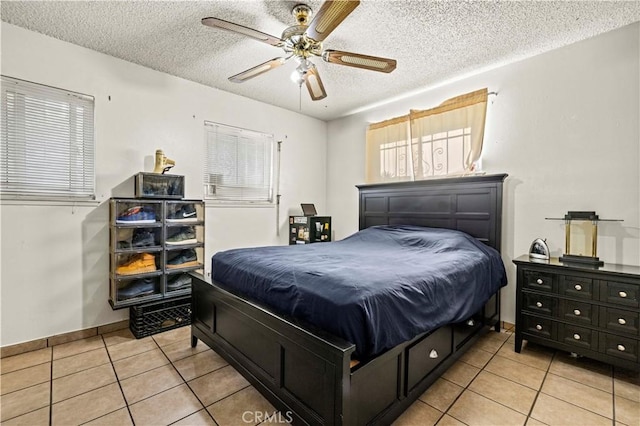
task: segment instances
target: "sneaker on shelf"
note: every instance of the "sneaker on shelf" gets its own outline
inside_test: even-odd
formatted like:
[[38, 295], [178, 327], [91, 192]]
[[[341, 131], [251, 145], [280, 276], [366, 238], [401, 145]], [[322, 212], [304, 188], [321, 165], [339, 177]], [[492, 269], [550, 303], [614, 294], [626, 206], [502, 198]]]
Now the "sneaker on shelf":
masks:
[[187, 288], [191, 285], [191, 277], [187, 274], [181, 274], [173, 276], [169, 276], [167, 280], [167, 291], [175, 291], [180, 289]]
[[135, 206], [128, 209], [119, 215], [116, 219], [116, 223], [124, 224], [131, 223], [129, 224], [146, 223], [156, 223], [155, 211], [149, 207], [145, 206]]
[[153, 294], [155, 291], [155, 285], [156, 281], [155, 278], [146, 278], [140, 279], [134, 281], [125, 287], [118, 290], [118, 299], [121, 300]]
[[168, 260], [166, 267], [170, 269], [189, 267], [194, 266], [198, 266], [197, 257], [196, 253], [194, 249], [188, 249], [182, 250], [179, 253]]
[[136, 229], [133, 234], [131, 240], [118, 241], [118, 248], [124, 249], [146, 247], [153, 246], [157, 245], [154, 232], [150, 230], [146, 229]]
[[129, 275], [156, 271], [155, 257], [151, 254], [147, 253], [142, 253], [135, 255], [128, 261], [124, 263], [116, 268], [116, 274], [123, 275]]
[[197, 243], [196, 235], [195, 231], [193, 227], [183, 227], [178, 229], [176, 233], [168, 237], [165, 241], [167, 245], [175, 245], [190, 244]]
[[198, 222], [197, 214], [196, 210], [193, 204], [184, 204], [179, 208], [172, 212], [167, 215], [167, 222]]

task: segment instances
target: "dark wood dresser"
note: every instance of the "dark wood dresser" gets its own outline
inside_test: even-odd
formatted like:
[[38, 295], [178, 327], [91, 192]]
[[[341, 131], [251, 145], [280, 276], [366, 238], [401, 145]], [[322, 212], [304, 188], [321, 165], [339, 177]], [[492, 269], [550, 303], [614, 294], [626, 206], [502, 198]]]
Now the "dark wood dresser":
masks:
[[523, 339], [529, 341], [631, 369], [640, 371], [640, 267], [614, 264], [606, 264], [598, 269], [562, 263], [556, 258], [542, 261], [534, 260], [525, 255], [513, 260], [517, 267], [517, 286], [515, 351], [520, 352]]

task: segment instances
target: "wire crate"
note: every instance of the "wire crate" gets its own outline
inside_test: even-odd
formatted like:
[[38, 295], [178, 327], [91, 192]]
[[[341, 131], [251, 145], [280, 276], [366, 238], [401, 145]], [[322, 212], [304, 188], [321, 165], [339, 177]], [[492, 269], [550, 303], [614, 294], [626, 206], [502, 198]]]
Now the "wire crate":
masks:
[[181, 297], [183, 298], [148, 303], [130, 307], [130, 329], [137, 339], [183, 326], [191, 324], [191, 296]]

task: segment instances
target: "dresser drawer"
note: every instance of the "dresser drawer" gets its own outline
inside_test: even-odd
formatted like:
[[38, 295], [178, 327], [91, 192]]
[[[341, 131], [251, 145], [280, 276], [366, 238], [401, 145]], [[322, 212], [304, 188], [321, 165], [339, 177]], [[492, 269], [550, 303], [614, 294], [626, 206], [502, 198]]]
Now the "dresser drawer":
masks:
[[598, 287], [594, 285], [593, 279], [570, 276], [559, 276], [559, 293], [563, 295], [584, 299], [597, 300], [597, 294], [596, 294]]
[[547, 319], [539, 318], [534, 316], [530, 316], [525, 314], [526, 315], [522, 315], [523, 321], [523, 332], [534, 335], [551, 340], [555, 340], [557, 323], [551, 320]]
[[631, 311], [605, 307], [600, 307], [600, 327], [610, 331], [619, 332], [636, 336], [640, 334], [640, 313], [637, 311]]
[[439, 329], [422, 339], [409, 349], [407, 357], [408, 369], [407, 384], [410, 391], [422, 378], [451, 354], [452, 350], [452, 331], [450, 327], [446, 326]]
[[585, 302], [580, 302], [569, 300], [561, 300], [558, 317], [564, 320], [579, 324], [598, 326], [598, 312], [599, 314], [598, 306]]
[[553, 292], [554, 290], [553, 286], [554, 276], [553, 274], [546, 273], [530, 270], [524, 270], [524, 288], [536, 289], [537, 290], [549, 292]]
[[640, 286], [636, 285], [611, 281], [602, 281], [600, 291], [600, 300], [606, 302], [622, 306], [634, 307], [638, 307], [640, 298], [639, 291]]
[[639, 358], [639, 348], [638, 341], [634, 339], [622, 337], [605, 333], [600, 333], [600, 352], [619, 358], [625, 359], [630, 361], [637, 362]]
[[568, 324], [558, 324], [558, 341], [565, 344], [595, 351], [598, 351], [598, 332], [587, 328]]
[[557, 309], [557, 299], [550, 296], [544, 295], [537, 293], [523, 292], [523, 304], [522, 308], [525, 310], [541, 314], [548, 316], [555, 316]]

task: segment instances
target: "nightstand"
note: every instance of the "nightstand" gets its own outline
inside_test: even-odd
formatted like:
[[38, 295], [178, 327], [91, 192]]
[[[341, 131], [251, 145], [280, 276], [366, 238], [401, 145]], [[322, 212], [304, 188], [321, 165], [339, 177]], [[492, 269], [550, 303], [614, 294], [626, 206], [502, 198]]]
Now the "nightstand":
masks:
[[529, 341], [627, 368], [640, 371], [640, 267], [614, 264], [605, 264], [599, 268], [563, 263], [556, 258], [541, 261], [531, 259], [526, 255], [513, 260], [517, 267], [516, 322], [515, 351], [520, 352], [523, 339]]

